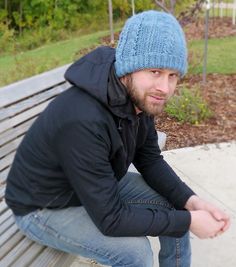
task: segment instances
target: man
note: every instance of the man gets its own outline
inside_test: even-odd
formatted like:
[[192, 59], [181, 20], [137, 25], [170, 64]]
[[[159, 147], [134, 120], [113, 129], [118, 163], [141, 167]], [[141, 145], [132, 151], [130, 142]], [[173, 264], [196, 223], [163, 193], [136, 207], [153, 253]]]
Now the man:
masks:
[[[117, 48], [101, 47], [82, 58], [67, 70], [65, 77], [73, 86], [54, 100], [39, 117], [27, 133], [19, 147], [7, 181], [6, 200], [15, 215], [17, 226], [30, 238], [45, 245], [74, 254], [92, 258], [103, 264], [112, 266], [153, 267], [153, 256], [147, 236], [158, 236], [160, 241], [159, 263], [161, 267], [182, 266], [190, 266], [190, 257], [189, 230], [200, 238], [212, 238], [228, 230], [230, 218], [224, 212], [199, 198], [188, 186], [184, 184], [164, 160], [157, 144], [157, 138], [153, 118], [161, 112], [166, 102], [175, 90], [177, 82], [186, 72], [187, 64], [187, 55], [185, 39], [181, 27], [173, 16], [162, 12], [146, 11], [130, 18], [123, 28]], [[140, 173], [128, 173], [128, 167], [132, 162]]]

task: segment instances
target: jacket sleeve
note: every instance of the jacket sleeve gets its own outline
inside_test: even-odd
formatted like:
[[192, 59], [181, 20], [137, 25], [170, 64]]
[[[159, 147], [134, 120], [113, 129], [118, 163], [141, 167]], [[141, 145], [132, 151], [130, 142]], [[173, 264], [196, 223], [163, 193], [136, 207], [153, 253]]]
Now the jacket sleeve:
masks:
[[[114, 175], [109, 159], [111, 148], [109, 133], [105, 126], [98, 122], [80, 122], [80, 123], [68, 125], [57, 134], [56, 141], [56, 152], [64, 172], [75, 192], [88, 213], [95, 224], [104, 235], [115, 236], [151, 236], [166, 235], [176, 237], [182, 236], [188, 229], [190, 222], [190, 214], [186, 211], [171, 211], [163, 209], [140, 209], [124, 203], [119, 197], [118, 190], [118, 182]], [[185, 224], [179, 223], [184, 216]]]
[[183, 209], [187, 201], [191, 196], [195, 194], [177, 175], [164, 159], [159, 148], [157, 140], [159, 140], [155, 129], [153, 120], [150, 119], [151, 123], [149, 124], [149, 128], [147, 137], [144, 143], [136, 152], [135, 158], [133, 163], [137, 169], [143, 176], [146, 181], [153, 189], [166, 198], [169, 202], [173, 204], [176, 209]]

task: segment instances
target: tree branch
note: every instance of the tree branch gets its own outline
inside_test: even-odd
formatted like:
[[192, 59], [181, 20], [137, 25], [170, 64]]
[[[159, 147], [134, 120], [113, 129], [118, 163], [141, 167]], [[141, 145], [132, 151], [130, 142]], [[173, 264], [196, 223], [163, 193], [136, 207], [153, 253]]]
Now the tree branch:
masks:
[[195, 19], [197, 14], [200, 12], [201, 12], [203, 3], [206, 1], [204, 0], [196, 0], [194, 5], [186, 11], [180, 13], [179, 17], [178, 15], [178, 20], [179, 20], [182, 26], [184, 26], [189, 23]]
[[170, 10], [169, 10], [159, 1], [155, 0], [155, 3], [161, 8], [168, 13], [171, 13]]

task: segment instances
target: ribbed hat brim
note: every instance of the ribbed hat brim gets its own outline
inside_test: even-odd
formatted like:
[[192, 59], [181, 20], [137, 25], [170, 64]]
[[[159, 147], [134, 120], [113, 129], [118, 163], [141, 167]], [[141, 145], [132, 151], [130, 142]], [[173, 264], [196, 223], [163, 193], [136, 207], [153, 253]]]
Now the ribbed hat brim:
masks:
[[172, 55], [162, 54], [147, 54], [149, 55], [145, 55], [133, 56], [131, 61], [130, 58], [124, 59], [122, 61], [118, 60], [115, 63], [116, 73], [118, 77], [121, 77], [128, 73], [132, 73], [134, 70], [136, 71], [144, 69], [158, 68], [173, 69], [179, 71], [180, 75], [182, 76], [186, 73], [187, 69], [187, 63], [184, 59], [180, 57], [176, 57]]

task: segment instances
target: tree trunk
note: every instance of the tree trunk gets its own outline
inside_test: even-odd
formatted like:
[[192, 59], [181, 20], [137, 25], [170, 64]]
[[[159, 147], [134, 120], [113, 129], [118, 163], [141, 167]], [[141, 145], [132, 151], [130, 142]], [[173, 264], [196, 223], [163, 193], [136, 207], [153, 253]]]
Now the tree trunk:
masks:
[[232, 24], [235, 25], [236, 23], [236, 0], [234, 0], [233, 4], [234, 4], [233, 8], [232, 19]]
[[19, 29], [20, 37], [22, 34], [22, 25], [23, 11], [23, 4], [21, 0], [20, 2], [20, 16], [19, 25]]
[[212, 25], [213, 23], [213, 27], [214, 29], [215, 21], [215, 0], [212, 0], [212, 6], [211, 4], [212, 8], [212, 23], [213, 21]]
[[109, 17], [110, 33], [110, 40], [111, 44], [114, 44], [114, 37], [113, 22], [113, 11], [112, 4], [112, 0], [108, 0], [109, 12]]
[[132, 0], [132, 15], [135, 15], [135, 7], [134, 0]]
[[173, 15], [174, 15], [175, 11], [176, 0], [170, 0], [170, 10]]

